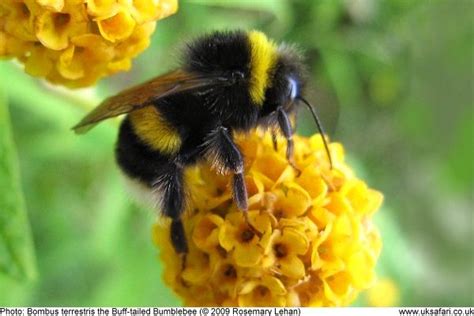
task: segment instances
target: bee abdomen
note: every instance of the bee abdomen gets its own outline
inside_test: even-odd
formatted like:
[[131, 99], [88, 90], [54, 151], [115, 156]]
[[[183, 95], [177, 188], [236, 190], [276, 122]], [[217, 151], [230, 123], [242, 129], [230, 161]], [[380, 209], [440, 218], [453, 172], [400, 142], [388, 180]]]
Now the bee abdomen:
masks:
[[164, 154], [158, 150], [151, 149], [150, 146], [144, 143], [135, 132], [131, 123], [130, 117], [126, 117], [122, 123], [116, 148], [116, 159], [119, 166], [126, 175], [132, 179], [137, 180], [146, 186], [151, 187], [156, 178], [162, 174], [163, 170], [168, 164], [170, 159], [168, 155]]
[[148, 106], [130, 113], [129, 117], [132, 128], [135, 133], [140, 139], [143, 142], [152, 149], [166, 155], [171, 155], [175, 154], [180, 150], [182, 143], [181, 137], [177, 129], [169, 122], [166, 119], [155, 106]]

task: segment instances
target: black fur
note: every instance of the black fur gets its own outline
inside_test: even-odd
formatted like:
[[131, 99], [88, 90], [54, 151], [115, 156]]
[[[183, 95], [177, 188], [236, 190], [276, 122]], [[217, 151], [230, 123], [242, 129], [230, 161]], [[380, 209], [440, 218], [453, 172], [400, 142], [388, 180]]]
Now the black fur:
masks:
[[204, 148], [206, 157], [217, 170], [218, 172], [223, 173], [230, 171], [234, 173], [243, 173], [243, 158], [238, 148], [234, 143], [228, 129], [222, 126], [219, 126], [208, 135], [202, 146]]
[[171, 239], [177, 253], [187, 253], [187, 244], [181, 219], [182, 212], [185, 208], [185, 183], [183, 183], [183, 169], [203, 159], [211, 159], [219, 171], [234, 173], [233, 187], [234, 199], [238, 207], [243, 210], [247, 210], [247, 191], [245, 185], [243, 170], [243, 157], [232, 139], [233, 131], [248, 131], [258, 125], [262, 126], [282, 129], [288, 140], [288, 157], [292, 154], [291, 128], [287, 115], [295, 111], [295, 100], [290, 97], [289, 77], [296, 85], [299, 94], [303, 88], [304, 77], [299, 55], [294, 50], [281, 46], [278, 51], [278, 60], [272, 71], [271, 85], [266, 91], [264, 104], [260, 106], [253, 103], [249, 94], [251, 49], [247, 34], [241, 31], [233, 32], [217, 32], [198, 39], [188, 45], [184, 57], [182, 68], [193, 73], [216, 76], [227, 78], [224, 83], [186, 93], [171, 95], [153, 104], [169, 124], [176, 128], [182, 143], [178, 153], [171, 155], [166, 155], [147, 146], [133, 130], [130, 120], [126, 118], [121, 125], [118, 143], [116, 149], [117, 162], [127, 175], [158, 191], [160, 196], [162, 214], [172, 218]]
[[242, 31], [228, 31], [226, 32], [216, 32], [202, 37], [188, 44], [185, 52], [183, 68], [190, 71], [200, 73], [231, 72], [235, 70], [242, 70], [246, 76], [250, 76], [250, 46], [246, 33]]
[[183, 64], [183, 68], [189, 71], [204, 74], [210, 74], [223, 76], [236, 81], [234, 84], [226, 86], [216, 86], [212, 89], [202, 92], [201, 98], [200, 102], [204, 103], [209, 111], [217, 117], [224, 126], [231, 126], [235, 129], [247, 130], [255, 125], [258, 115], [258, 109], [252, 102], [249, 93], [250, 63], [250, 44], [246, 33], [241, 31], [230, 31], [228, 32], [216, 32], [198, 39], [188, 45], [185, 55]]
[[171, 223], [170, 230], [170, 237], [173, 245], [177, 253], [186, 253], [188, 252], [188, 248], [187, 241], [185, 235], [185, 231], [182, 222], [183, 221], [179, 218], [180, 219], [173, 219]]

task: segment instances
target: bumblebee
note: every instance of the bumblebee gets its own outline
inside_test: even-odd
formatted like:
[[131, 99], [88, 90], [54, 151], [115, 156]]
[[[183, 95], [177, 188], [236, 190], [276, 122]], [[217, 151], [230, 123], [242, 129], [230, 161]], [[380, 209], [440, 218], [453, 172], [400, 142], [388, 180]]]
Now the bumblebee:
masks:
[[[233, 140], [233, 132], [245, 132], [257, 127], [271, 129], [275, 140], [275, 132], [280, 131], [287, 141], [286, 156], [291, 164], [293, 151], [293, 128], [289, 118], [295, 114], [297, 105], [300, 101], [309, 108], [322, 134], [321, 124], [313, 108], [302, 96], [305, 83], [305, 72], [301, 54], [294, 48], [285, 44], [277, 45], [259, 31], [238, 31], [216, 32], [203, 36], [187, 44], [184, 50], [181, 66], [177, 69], [108, 98], [92, 111], [73, 128], [77, 133], [83, 133], [103, 120], [123, 114], [127, 114], [121, 124], [115, 152], [118, 165], [128, 177], [139, 182], [155, 194], [161, 214], [171, 219], [170, 238], [177, 253], [186, 254], [188, 249], [181, 217], [186, 203], [186, 184], [183, 177], [184, 169], [203, 160], [210, 162], [217, 172], [233, 174], [232, 188], [234, 201], [240, 210], [247, 212], [247, 192], [244, 179], [244, 158]], [[329, 149], [324, 141], [325, 148], [330, 161]]]

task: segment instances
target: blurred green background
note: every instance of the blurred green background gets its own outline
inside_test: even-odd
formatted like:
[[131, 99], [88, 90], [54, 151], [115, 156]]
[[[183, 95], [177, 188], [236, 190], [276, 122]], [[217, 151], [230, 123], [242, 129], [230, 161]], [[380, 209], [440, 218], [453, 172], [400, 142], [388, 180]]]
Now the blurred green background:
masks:
[[[151, 47], [136, 59], [132, 70], [101, 81], [96, 88], [72, 93], [53, 90], [25, 74], [13, 62], [0, 62], [0, 178], [0, 222], [9, 224], [0, 235], [0, 305], [59, 306], [178, 305], [179, 301], [161, 282], [161, 272], [150, 237], [154, 215], [135, 206], [125, 191], [112, 155], [118, 126], [112, 122], [102, 124], [85, 136], [77, 137], [70, 129], [89, 108], [106, 96], [156, 75], [175, 66], [174, 52], [184, 40], [214, 29], [255, 28], [262, 30], [275, 40], [296, 43], [305, 50], [311, 74], [311, 88], [307, 98], [315, 104], [332, 139], [345, 145], [350, 162], [362, 178], [385, 195], [384, 205], [376, 217], [385, 244], [378, 266], [379, 275], [393, 280], [401, 291], [400, 305], [425, 306], [429, 305], [474, 306], [473, 170], [474, 166], [473, 59], [474, 1], [398, 1], [394, 0], [274, 1], [188, 1], [182, 0], [177, 14], [158, 23]], [[301, 117], [299, 131], [307, 136], [315, 131], [314, 123]], [[367, 305], [363, 294], [355, 305]], [[21, 208], [26, 208], [28, 219], [22, 217]]]

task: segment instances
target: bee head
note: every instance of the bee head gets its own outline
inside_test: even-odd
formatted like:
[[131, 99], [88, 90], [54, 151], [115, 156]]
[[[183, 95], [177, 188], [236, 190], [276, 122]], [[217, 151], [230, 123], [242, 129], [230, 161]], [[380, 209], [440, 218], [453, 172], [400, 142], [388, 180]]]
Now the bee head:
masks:
[[255, 124], [259, 118], [267, 116], [282, 105], [289, 113], [294, 106], [292, 101], [298, 96], [303, 88], [303, 68], [301, 60], [301, 56], [295, 48], [283, 44], [279, 46], [258, 31], [234, 31], [222, 32], [218, 31], [201, 37], [188, 44], [184, 61], [184, 68], [189, 71], [201, 74], [223, 77], [224, 86], [216, 86], [209, 92], [213, 95], [211, 99], [220, 101], [215, 103], [223, 106], [215, 106], [211, 110], [218, 112], [222, 120], [232, 126], [246, 128]]
[[306, 70], [303, 63], [303, 58], [301, 54], [295, 47], [282, 44], [277, 48], [277, 58], [271, 72], [268, 87], [265, 92], [264, 101], [258, 116], [262, 119], [275, 112], [281, 106], [288, 114], [294, 111], [299, 97], [301, 97], [305, 87], [306, 77]]

